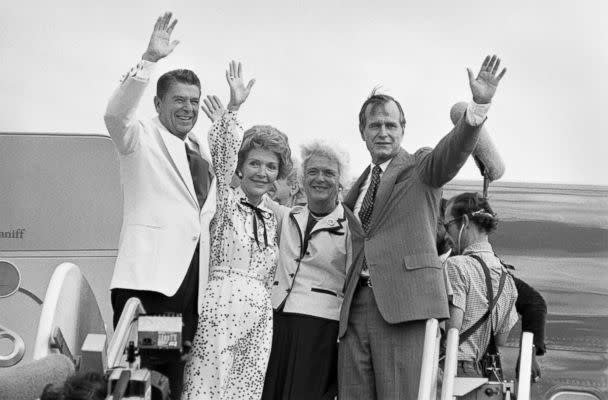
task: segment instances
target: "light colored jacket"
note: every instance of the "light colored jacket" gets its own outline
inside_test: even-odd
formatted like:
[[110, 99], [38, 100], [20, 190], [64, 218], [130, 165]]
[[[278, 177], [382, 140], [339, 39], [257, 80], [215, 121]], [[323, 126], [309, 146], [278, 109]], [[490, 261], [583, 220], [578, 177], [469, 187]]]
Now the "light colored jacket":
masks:
[[[170, 296], [176, 293], [186, 274], [197, 244], [200, 239], [199, 299], [207, 283], [210, 239], [209, 234], [209, 225], [216, 208], [216, 187], [214, 178], [210, 185], [208, 195], [203, 208], [199, 208], [184, 147], [169, 142], [174, 139], [157, 117], [150, 120], [137, 120], [134, 114], [150, 79], [138, 76], [142, 68], [138, 66], [137, 73], [129, 75], [116, 90], [110, 100], [104, 118], [106, 126], [119, 154], [121, 180], [123, 192], [123, 220], [116, 263], [110, 287], [154, 291]], [[188, 138], [197, 145], [202, 156], [208, 159], [201, 137], [190, 131]]]
[[279, 263], [272, 291], [272, 304], [274, 309], [282, 308], [284, 312], [309, 315], [338, 321], [343, 298], [343, 288], [352, 257], [351, 235], [345, 213], [350, 212], [339, 203], [334, 211], [317, 222], [306, 241], [304, 235], [309, 215], [308, 206], [297, 206], [291, 209], [266, 200], [266, 204], [272, 209], [278, 220], [280, 229], [279, 242]]

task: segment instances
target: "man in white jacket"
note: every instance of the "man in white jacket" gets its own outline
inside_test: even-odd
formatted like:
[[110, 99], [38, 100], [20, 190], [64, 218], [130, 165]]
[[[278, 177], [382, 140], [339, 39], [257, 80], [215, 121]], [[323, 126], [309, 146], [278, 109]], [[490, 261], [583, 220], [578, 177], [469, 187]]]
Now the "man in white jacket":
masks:
[[[209, 223], [215, 211], [216, 188], [209, 157], [203, 146], [203, 139], [191, 131], [197, 120], [201, 88], [199, 78], [190, 70], [176, 70], [168, 72], [159, 78], [154, 102], [158, 117], [146, 120], [135, 119], [135, 112], [157, 62], [171, 53], [178, 43], [170, 38], [177, 21], [171, 19], [171, 13], [165, 13], [156, 22], [148, 47], [137, 66], [132, 68], [110, 99], [104, 118], [109, 133], [118, 151], [124, 200], [123, 219], [118, 254], [111, 284], [111, 294], [115, 326], [127, 300], [138, 296], [148, 314], [168, 312], [181, 313], [184, 321], [183, 341], [191, 341], [196, 330], [198, 298], [206, 286], [208, 274], [209, 246]], [[183, 366], [180, 362], [169, 362], [154, 368], [169, 377], [173, 398], [179, 398], [181, 393]]]

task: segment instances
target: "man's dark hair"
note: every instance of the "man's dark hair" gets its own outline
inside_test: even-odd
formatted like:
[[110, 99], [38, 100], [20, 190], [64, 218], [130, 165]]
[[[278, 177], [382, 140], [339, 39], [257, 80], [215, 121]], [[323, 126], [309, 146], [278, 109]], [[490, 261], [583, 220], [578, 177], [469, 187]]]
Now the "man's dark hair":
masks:
[[197, 86], [200, 92], [201, 88], [200, 80], [193, 71], [185, 69], [178, 69], [167, 72], [160, 77], [157, 82], [157, 86], [156, 95], [159, 99], [163, 99], [164, 95], [168, 92], [169, 88], [176, 82]]
[[399, 118], [399, 122], [403, 130], [404, 129], [406, 122], [405, 116], [402, 108], [400, 104], [396, 99], [389, 95], [383, 94], [378, 93], [378, 88], [374, 88], [369, 96], [363, 104], [360, 110], [359, 115], [359, 130], [362, 135], [366, 125], [366, 112], [369, 106], [373, 108], [379, 105], [383, 105], [392, 101], [396, 104], [400, 114]]

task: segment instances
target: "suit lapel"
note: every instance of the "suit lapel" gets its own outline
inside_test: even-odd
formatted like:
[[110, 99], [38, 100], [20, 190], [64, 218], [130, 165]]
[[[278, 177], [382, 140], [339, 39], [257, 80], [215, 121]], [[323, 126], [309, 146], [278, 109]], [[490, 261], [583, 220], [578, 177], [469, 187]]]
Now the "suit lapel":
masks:
[[303, 239], [304, 231], [305, 231], [308, 217], [307, 207], [303, 207], [299, 212], [294, 212], [293, 215], [299, 230], [302, 237]]
[[[304, 233], [305, 225], [307, 218], [307, 207], [296, 207], [288, 214], [291, 221], [296, 227], [298, 233], [300, 246], [300, 252], [303, 253], [304, 247]], [[300, 254], [300, 258], [303, 255]]]
[[361, 186], [364, 182], [368, 175], [370, 170], [369, 165], [353, 185], [347, 195], [343, 203], [353, 212], [360, 190]]
[[[193, 182], [185, 152], [185, 147], [172, 146], [173, 143], [167, 143], [167, 139], [164, 135], [171, 135], [162, 125], [158, 119], [156, 119], [157, 125], [155, 129], [159, 146], [177, 173], [189, 193], [191, 198], [198, 207], [198, 202], [194, 188]], [[161, 133], [161, 129], [165, 131]]]

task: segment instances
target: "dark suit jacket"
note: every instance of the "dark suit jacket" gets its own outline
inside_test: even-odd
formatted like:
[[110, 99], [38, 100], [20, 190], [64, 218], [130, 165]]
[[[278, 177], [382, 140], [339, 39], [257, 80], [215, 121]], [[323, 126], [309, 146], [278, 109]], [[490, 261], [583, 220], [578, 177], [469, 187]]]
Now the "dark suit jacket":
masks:
[[[350, 307], [362, 266], [364, 253], [373, 283], [373, 291], [380, 313], [387, 322], [393, 324], [408, 321], [432, 318], [445, 318], [449, 317], [446, 290], [440, 262], [436, 250], [436, 226], [443, 185], [455, 176], [475, 147], [479, 134], [479, 127], [471, 127], [463, 117], [451, 132], [442, 139], [434, 149], [422, 148], [412, 155], [403, 149], [392, 159], [382, 176], [375, 201], [368, 234], [364, 233], [359, 220], [349, 221], [353, 242], [353, 262], [345, 283], [345, 297], [341, 311], [339, 337], [343, 336], [347, 327]], [[368, 167], [352, 187], [345, 199], [344, 204], [353, 211], [361, 187], [370, 171]]]

